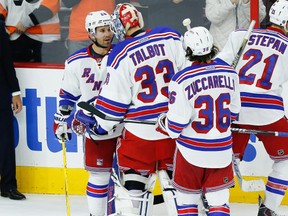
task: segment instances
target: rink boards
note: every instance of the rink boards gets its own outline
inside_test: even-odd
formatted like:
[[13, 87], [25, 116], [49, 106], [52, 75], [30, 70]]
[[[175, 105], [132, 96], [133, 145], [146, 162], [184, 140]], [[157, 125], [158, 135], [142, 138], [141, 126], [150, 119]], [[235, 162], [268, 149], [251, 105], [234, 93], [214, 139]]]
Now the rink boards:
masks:
[[[16, 116], [15, 121], [15, 138], [17, 170], [17, 178], [19, 190], [26, 193], [64, 194], [64, 177], [62, 148], [60, 143], [56, 140], [53, 131], [53, 116], [57, 109], [57, 97], [60, 86], [63, 73], [63, 65], [48, 65], [38, 67], [26, 65], [18, 65], [16, 69], [20, 85], [23, 102], [23, 111]], [[70, 194], [85, 194], [87, 180], [88, 176], [86, 171], [83, 168], [83, 161], [82, 140], [74, 134], [72, 140], [67, 143], [68, 188]], [[251, 136], [244, 160], [240, 168], [246, 180], [263, 178], [266, 182], [268, 174], [271, 170], [272, 162], [265, 151], [261, 142], [257, 140], [255, 136]], [[254, 192], [244, 193], [239, 187], [235, 177], [236, 187], [231, 189], [231, 202], [247, 202], [256, 203], [258, 195], [263, 193]], [[160, 194], [161, 192], [158, 183], [153, 193]], [[288, 204], [288, 194], [283, 201], [284, 204]], [[286, 96], [288, 92], [285, 87], [284, 93]], [[284, 101], [285, 105], [288, 102]]]

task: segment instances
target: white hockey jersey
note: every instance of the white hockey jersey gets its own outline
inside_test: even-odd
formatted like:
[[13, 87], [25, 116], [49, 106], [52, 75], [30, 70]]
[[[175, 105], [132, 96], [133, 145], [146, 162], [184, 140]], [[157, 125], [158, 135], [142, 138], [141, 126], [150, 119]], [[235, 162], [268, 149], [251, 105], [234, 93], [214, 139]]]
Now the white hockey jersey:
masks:
[[[98, 58], [93, 57], [90, 51], [91, 44], [88, 48], [84, 48], [71, 55], [65, 62], [65, 68], [63, 77], [62, 84], [59, 95], [60, 99], [59, 102], [59, 106], [69, 106], [74, 107], [77, 101], [89, 101], [94, 102], [98, 95], [101, 87], [106, 77], [107, 73], [106, 69], [107, 59], [107, 55], [103, 56], [99, 55]], [[101, 140], [119, 136], [119, 132], [118, 134], [110, 136], [101, 136]], [[93, 135], [93, 139], [98, 140], [99, 138]], [[109, 54], [111, 50], [107, 53]]]
[[220, 59], [216, 59], [210, 64], [201, 64], [195, 63], [176, 74], [172, 79], [169, 85], [169, 110], [167, 114], [166, 127], [168, 132], [171, 137], [176, 139], [177, 147], [185, 159], [190, 163], [199, 167], [212, 168], [219, 168], [228, 166], [232, 160], [232, 138], [230, 129], [231, 121], [236, 119], [240, 110], [240, 102], [239, 81], [238, 76], [234, 69]]
[[[168, 85], [173, 75], [185, 66], [186, 59], [184, 50], [182, 46], [181, 35], [174, 30], [168, 27], [157, 27], [148, 32], [142, 33], [133, 38], [129, 38], [117, 44], [111, 53], [108, 58], [107, 69], [109, 74], [96, 103], [96, 108], [108, 115], [113, 117], [143, 120], [156, 120], [160, 113], [168, 111]], [[150, 140], [155, 140], [167, 138], [168, 137], [156, 131], [156, 126], [150, 125], [126, 123], [125, 128], [135, 135], [143, 139]], [[116, 122], [103, 121], [97, 118], [102, 128], [106, 130], [110, 130]]]
[[[236, 69], [239, 75], [241, 98], [241, 104], [242, 108], [237, 123], [241, 124], [258, 125], [266, 125], [275, 122], [280, 119], [285, 115], [284, 110], [284, 106], [282, 96], [282, 86], [288, 79], [288, 69], [287, 65], [288, 61], [288, 51], [287, 47], [288, 43], [288, 37], [279, 29], [268, 27], [268, 29], [254, 29], [243, 52]], [[227, 43], [218, 56], [229, 64], [231, 64], [240, 47], [246, 31], [239, 31], [231, 32]]]

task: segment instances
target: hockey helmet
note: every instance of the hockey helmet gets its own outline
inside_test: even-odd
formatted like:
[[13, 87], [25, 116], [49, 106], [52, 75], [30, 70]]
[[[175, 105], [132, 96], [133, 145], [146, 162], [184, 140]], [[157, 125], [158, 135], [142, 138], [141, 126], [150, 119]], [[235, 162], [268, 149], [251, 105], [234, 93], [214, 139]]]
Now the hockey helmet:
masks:
[[286, 0], [277, 0], [271, 7], [269, 13], [270, 18], [270, 22], [279, 26], [284, 27], [284, 29], [286, 32], [288, 31], [286, 27], [287, 22], [288, 18], [288, 1]]
[[86, 16], [85, 25], [85, 27], [88, 33], [95, 34], [96, 34], [96, 29], [97, 27], [110, 26], [111, 21], [111, 17], [106, 11], [102, 10], [99, 11], [91, 12]]
[[119, 41], [123, 41], [125, 38], [127, 31], [131, 28], [138, 26], [143, 29], [144, 23], [143, 18], [141, 13], [131, 4], [127, 3], [122, 3], [124, 4], [117, 4], [117, 5], [112, 15], [111, 30]]
[[191, 30], [186, 31], [184, 35], [183, 46], [185, 50], [189, 47], [192, 51], [194, 56], [202, 56], [210, 53], [213, 46], [213, 38], [210, 32], [204, 27], [198, 26], [200, 27], [196, 27], [189, 29]]

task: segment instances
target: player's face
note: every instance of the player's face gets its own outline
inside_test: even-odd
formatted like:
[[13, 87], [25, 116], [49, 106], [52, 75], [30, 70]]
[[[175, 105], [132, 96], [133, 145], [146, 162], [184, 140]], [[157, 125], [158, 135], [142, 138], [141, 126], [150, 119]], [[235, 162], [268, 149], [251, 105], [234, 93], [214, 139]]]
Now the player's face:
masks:
[[95, 37], [99, 45], [103, 46], [104, 47], [109, 47], [111, 43], [113, 35], [113, 33], [111, 31], [109, 26], [105, 26], [101, 27], [97, 27], [96, 32], [96, 37]]

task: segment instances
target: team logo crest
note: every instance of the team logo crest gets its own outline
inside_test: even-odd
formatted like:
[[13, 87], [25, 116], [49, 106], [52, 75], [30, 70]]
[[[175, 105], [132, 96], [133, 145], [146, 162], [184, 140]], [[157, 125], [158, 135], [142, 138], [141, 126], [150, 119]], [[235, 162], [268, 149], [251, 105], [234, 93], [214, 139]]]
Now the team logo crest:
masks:
[[284, 155], [284, 151], [285, 150], [281, 149], [277, 151], [278, 153], [278, 155]]
[[97, 163], [96, 161], [97, 166], [103, 166], [103, 159], [97, 159]]

